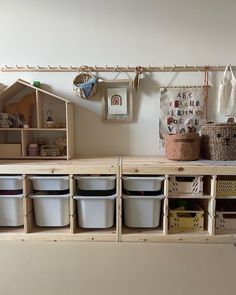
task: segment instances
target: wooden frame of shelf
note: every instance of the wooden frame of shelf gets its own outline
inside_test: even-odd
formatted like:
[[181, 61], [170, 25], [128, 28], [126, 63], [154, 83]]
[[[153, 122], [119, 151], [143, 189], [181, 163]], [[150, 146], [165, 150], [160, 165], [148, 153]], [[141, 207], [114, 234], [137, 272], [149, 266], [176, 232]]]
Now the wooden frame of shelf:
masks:
[[[0, 240], [28, 240], [51, 241], [84, 241], [139, 242], [177, 242], [200, 243], [236, 243], [236, 231], [217, 232], [215, 227], [216, 209], [216, 203], [218, 199], [216, 193], [217, 176], [223, 175], [236, 176], [236, 161], [228, 163], [224, 162], [201, 161], [191, 162], [176, 162], [167, 160], [163, 157], [108, 157], [106, 158], [84, 158], [65, 161], [58, 161], [54, 160], [50, 161], [22, 160], [15, 161], [11, 160], [0, 161], [0, 175], [9, 174], [18, 174], [23, 175], [23, 192], [24, 196], [23, 200], [24, 226], [19, 228], [0, 228]], [[83, 229], [78, 227], [76, 201], [72, 198], [76, 191], [74, 175], [95, 175], [112, 175], [116, 176], [116, 221], [114, 227], [107, 229]], [[165, 177], [164, 184], [164, 198], [162, 202], [161, 225], [157, 228], [143, 229], [129, 228], [123, 225], [122, 220], [122, 176], [129, 175], [147, 175], [145, 176], [162, 175]], [[208, 211], [208, 219], [203, 232], [185, 232], [171, 233], [168, 228], [169, 203], [172, 198], [178, 198], [178, 196], [169, 195], [169, 175], [201, 175], [206, 179], [210, 179], [210, 189], [209, 194], [201, 196], [194, 197], [205, 203], [205, 210]], [[41, 228], [35, 227], [32, 202], [28, 197], [31, 189], [31, 185], [28, 176], [31, 175], [43, 175], [41, 174], [54, 175], [69, 175], [70, 199], [70, 226], [63, 228]], [[228, 199], [233, 199], [233, 197], [228, 197]], [[192, 195], [190, 201], [194, 198]]]

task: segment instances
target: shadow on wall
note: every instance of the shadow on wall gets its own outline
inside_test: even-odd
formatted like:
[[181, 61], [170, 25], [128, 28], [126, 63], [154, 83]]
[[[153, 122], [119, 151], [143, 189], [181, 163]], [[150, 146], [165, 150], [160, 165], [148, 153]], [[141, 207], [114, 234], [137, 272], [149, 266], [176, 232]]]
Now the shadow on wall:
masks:
[[102, 118], [102, 111], [98, 114], [80, 105], [75, 105], [75, 144], [76, 156], [97, 156], [95, 155], [103, 156], [128, 155], [132, 153], [130, 143], [130, 130], [129, 125], [133, 123], [104, 122]]
[[136, 92], [134, 89], [134, 122], [138, 122], [139, 117], [141, 109], [141, 98], [143, 101], [143, 94], [147, 95], [145, 96], [151, 98], [153, 94], [157, 94], [159, 90], [159, 86], [157, 81], [155, 78], [153, 73], [148, 73], [148, 72], [143, 74], [143, 78], [140, 81], [140, 87]]

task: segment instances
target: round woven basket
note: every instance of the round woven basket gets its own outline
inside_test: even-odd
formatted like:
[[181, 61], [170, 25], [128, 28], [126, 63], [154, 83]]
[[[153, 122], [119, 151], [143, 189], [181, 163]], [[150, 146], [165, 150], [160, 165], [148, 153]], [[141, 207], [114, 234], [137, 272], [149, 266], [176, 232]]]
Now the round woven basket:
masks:
[[74, 80], [73, 79], [74, 90], [78, 96], [83, 97], [81, 98], [87, 99], [91, 98], [96, 95], [97, 91], [97, 83], [93, 84], [92, 88], [89, 94], [90, 95], [86, 97], [85, 93], [84, 93], [83, 89], [81, 89], [79, 85], [83, 83], [88, 82], [93, 76], [91, 74], [87, 73], [80, 73], [80, 74], [76, 76]]
[[200, 138], [198, 133], [185, 133], [181, 134], [165, 135], [165, 153], [167, 158], [173, 160], [184, 161], [197, 160], [199, 159], [200, 151]]
[[201, 151], [202, 157], [207, 159], [214, 160], [236, 160], [236, 123], [218, 123], [210, 122], [202, 126], [201, 141]]

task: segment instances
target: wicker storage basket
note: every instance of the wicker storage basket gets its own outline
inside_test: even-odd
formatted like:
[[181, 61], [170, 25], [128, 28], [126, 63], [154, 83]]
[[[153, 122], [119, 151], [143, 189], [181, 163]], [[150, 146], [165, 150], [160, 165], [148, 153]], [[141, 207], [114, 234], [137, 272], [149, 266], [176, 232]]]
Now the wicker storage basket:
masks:
[[228, 123], [218, 123], [210, 122], [202, 126], [201, 145], [201, 149], [202, 157], [207, 159], [214, 160], [236, 160], [236, 123], [228, 120]]
[[197, 160], [199, 159], [200, 149], [200, 138], [198, 133], [185, 133], [181, 134], [167, 135], [165, 138], [165, 150], [166, 156], [168, 159], [175, 160], [180, 160], [184, 161]]
[[94, 97], [97, 92], [97, 83], [93, 84], [92, 89], [90, 91], [88, 96], [85, 95], [84, 90], [79, 85], [87, 82], [94, 77], [91, 74], [87, 73], [80, 73], [80, 74], [76, 76], [73, 82], [74, 87], [73, 88], [77, 95], [85, 99], [88, 99]]

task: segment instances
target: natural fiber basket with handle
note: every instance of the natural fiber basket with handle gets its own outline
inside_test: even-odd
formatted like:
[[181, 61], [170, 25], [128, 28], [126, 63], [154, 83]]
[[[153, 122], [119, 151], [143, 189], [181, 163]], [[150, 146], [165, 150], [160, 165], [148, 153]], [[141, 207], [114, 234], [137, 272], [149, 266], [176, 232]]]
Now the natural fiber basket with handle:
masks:
[[90, 94], [86, 96], [86, 95], [82, 87], [81, 88], [81, 84], [85, 83], [92, 79], [93, 77], [94, 76], [89, 73], [81, 72], [81, 73], [77, 75], [73, 81], [73, 88], [77, 95], [85, 99], [87, 99], [91, 98], [96, 95], [97, 91], [97, 83], [95, 83], [93, 84], [91, 89], [89, 93]]
[[208, 122], [202, 126], [201, 143], [201, 151], [202, 157], [207, 159], [214, 160], [236, 160], [236, 124], [232, 118], [230, 118], [227, 123], [220, 123]]

